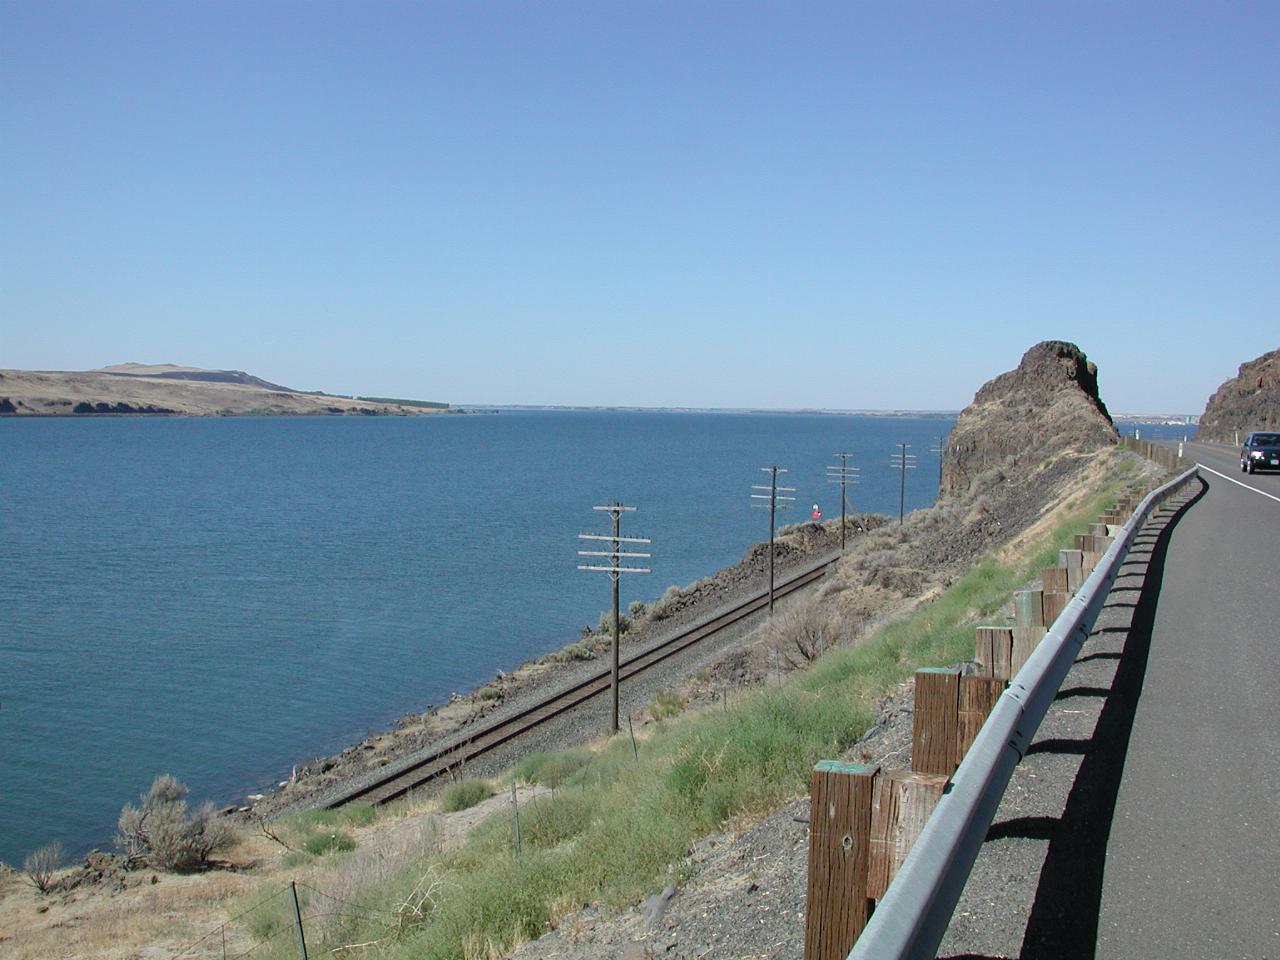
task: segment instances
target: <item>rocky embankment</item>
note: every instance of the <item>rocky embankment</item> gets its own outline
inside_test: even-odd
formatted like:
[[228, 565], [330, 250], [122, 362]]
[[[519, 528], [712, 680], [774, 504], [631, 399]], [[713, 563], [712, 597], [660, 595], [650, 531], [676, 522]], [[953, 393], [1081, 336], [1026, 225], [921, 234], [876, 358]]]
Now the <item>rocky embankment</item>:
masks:
[[1280, 348], [1240, 365], [1237, 376], [1224, 382], [1210, 398], [1201, 417], [1196, 439], [1232, 443], [1252, 430], [1280, 430]]
[[962, 497], [991, 470], [1008, 476], [1034, 468], [1064, 453], [1077, 452], [1116, 442], [1118, 434], [1099, 393], [1097, 369], [1076, 345], [1060, 341], [1043, 341], [1026, 352], [1017, 368], [988, 381], [977, 393], [972, 404], [961, 413], [945, 444], [942, 489], [947, 497]]

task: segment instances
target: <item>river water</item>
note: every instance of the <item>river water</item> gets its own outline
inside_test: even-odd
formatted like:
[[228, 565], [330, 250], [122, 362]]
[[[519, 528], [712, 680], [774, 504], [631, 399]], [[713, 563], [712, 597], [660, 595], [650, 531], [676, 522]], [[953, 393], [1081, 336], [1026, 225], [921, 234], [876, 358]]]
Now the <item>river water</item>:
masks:
[[936, 444], [950, 427], [949, 419], [774, 414], [503, 411], [497, 414], [386, 418], [0, 418], [0, 860], [16, 864], [33, 848], [58, 838], [73, 853], [109, 843], [118, 810], [164, 771], [189, 784], [194, 798], [230, 804], [285, 777], [293, 763], [335, 751], [376, 729], [572, 640], [609, 605], [608, 578], [575, 570], [578, 532], [607, 533], [607, 517], [590, 509], [617, 499], [640, 508], [624, 520], [624, 534], [652, 537], [652, 575], [623, 578], [623, 601], [649, 598], [739, 560], [749, 545], [767, 536], [767, 512], [748, 509], [751, 485], [767, 479], [760, 466], [787, 466], [799, 509], [779, 515], [779, 524], [804, 520], [816, 502], [828, 518], [840, 514], [837, 488], [825, 483], [825, 467], [844, 449], [863, 478], [849, 493], [856, 510], [897, 513], [899, 476], [888, 463], [902, 440], [919, 459], [906, 478], [906, 510], [929, 506], [937, 491]]

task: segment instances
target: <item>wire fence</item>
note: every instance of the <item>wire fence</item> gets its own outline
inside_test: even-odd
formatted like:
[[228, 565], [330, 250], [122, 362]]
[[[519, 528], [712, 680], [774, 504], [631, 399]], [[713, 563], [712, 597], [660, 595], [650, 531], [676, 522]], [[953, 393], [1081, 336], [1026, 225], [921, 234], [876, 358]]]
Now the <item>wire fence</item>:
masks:
[[[170, 960], [192, 956], [197, 949], [205, 946], [204, 955], [218, 956], [225, 960], [238, 960], [260, 954], [282, 936], [303, 934], [299, 939], [299, 956], [307, 956], [302, 946], [309, 924], [313, 931], [331, 920], [356, 921], [382, 925], [387, 928], [398, 927], [404, 919], [402, 914], [393, 910], [381, 910], [335, 895], [306, 882], [294, 881], [292, 887], [335, 906], [324, 909], [313, 908], [312, 903], [300, 904], [296, 914], [292, 909], [291, 885], [286, 885], [222, 922], [205, 934], [171, 955]], [[241, 952], [227, 952], [227, 935], [242, 920], [281, 898], [286, 901], [283, 908], [289, 911], [258, 937], [256, 944]], [[220, 950], [215, 946], [220, 940]]]

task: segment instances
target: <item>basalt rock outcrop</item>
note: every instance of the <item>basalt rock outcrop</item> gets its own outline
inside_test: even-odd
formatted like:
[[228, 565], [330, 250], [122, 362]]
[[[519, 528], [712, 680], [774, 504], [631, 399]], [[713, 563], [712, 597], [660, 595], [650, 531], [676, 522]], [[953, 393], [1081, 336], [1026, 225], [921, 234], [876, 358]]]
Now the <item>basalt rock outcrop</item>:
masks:
[[1237, 437], [1255, 430], [1280, 430], [1280, 348], [1241, 365], [1237, 376], [1224, 382], [1209, 400], [1200, 420], [1197, 439], [1235, 443]]
[[943, 462], [942, 495], [957, 496], [1015, 477], [1068, 452], [1085, 452], [1118, 441], [1118, 434], [1098, 391], [1097, 368], [1075, 344], [1059, 341], [1044, 341], [1027, 350], [1018, 367], [987, 382], [960, 416], [947, 439]]

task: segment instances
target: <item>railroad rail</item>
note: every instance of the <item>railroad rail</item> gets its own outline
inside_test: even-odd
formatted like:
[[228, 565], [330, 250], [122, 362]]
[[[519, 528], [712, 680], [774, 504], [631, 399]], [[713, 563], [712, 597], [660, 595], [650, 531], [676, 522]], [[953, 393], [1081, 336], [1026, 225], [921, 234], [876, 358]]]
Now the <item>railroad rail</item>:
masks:
[[[474, 730], [465, 740], [438, 748], [369, 782], [346, 791], [324, 804], [324, 809], [333, 809], [357, 801], [379, 805], [399, 798], [549, 720], [567, 712], [610, 689], [610, 669], [603, 668], [576, 683], [561, 689], [513, 714], [495, 720]], [[620, 664], [619, 682], [637, 675], [769, 606], [769, 590], [765, 588], [733, 607], [630, 656]], [[775, 601], [822, 578], [840, 556], [837, 552], [777, 585], [772, 593]]]

